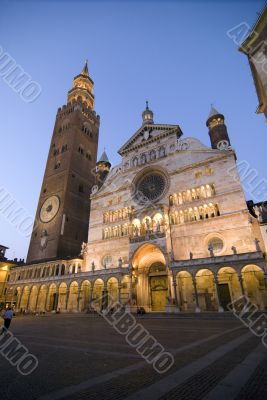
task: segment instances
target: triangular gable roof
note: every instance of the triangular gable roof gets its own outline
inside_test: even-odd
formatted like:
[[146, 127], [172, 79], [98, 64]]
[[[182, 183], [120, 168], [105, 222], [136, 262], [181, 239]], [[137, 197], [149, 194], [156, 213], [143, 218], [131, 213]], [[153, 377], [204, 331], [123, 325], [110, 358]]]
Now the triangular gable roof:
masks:
[[[159, 139], [161, 137], [169, 136], [170, 134], [177, 133], [178, 138], [183, 134], [179, 126], [180, 125], [160, 124], [145, 124], [133, 135], [131, 137], [118, 151], [119, 154], [122, 155], [139, 147], [141, 147]], [[151, 137], [146, 140], [145, 139], [142, 141], [138, 140], [147, 130], [150, 134], [154, 131], [161, 131], [158, 133], [154, 136], [152, 134]]]

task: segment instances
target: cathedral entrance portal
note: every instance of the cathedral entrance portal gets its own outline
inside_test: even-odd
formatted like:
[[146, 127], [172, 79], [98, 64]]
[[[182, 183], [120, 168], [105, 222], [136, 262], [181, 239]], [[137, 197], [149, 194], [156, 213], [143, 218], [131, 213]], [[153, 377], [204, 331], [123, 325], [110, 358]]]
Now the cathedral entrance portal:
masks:
[[137, 250], [133, 258], [133, 291], [132, 296], [134, 303], [137, 307], [144, 307], [146, 311], [155, 311], [160, 312], [165, 311], [167, 303], [168, 293], [168, 274], [167, 274], [165, 258], [161, 250], [153, 244], [146, 243]]
[[161, 263], [156, 263], [151, 266], [149, 271], [150, 281], [151, 304], [152, 311], [165, 311], [167, 301], [168, 289], [168, 283], [166, 271], [166, 266]]

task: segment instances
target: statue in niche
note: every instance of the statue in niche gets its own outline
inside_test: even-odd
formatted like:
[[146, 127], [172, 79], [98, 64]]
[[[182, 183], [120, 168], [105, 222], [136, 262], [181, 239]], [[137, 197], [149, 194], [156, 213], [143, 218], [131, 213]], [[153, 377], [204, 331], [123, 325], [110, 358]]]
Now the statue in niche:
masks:
[[193, 258], [193, 254], [190, 250], [189, 257], [190, 255], [190, 260], [194, 259]]
[[157, 223], [156, 228], [158, 233], [159, 232], [161, 231], [161, 227], [160, 220], [158, 220]]
[[107, 269], [107, 265], [105, 261], [104, 264], [104, 269]]
[[120, 257], [119, 256], [118, 263], [118, 267], [121, 268], [123, 264], [122, 258]]
[[237, 250], [235, 246], [232, 246], [231, 249], [233, 252], [233, 254], [237, 254]]
[[136, 236], [137, 237], [139, 233], [138, 227], [136, 224], [134, 227], [134, 236]]
[[208, 247], [209, 253], [210, 251], [210, 256], [212, 257], [216, 256], [214, 254], [214, 249], [211, 243]]
[[95, 270], [95, 264], [93, 260], [91, 263], [92, 272], [96, 271]]
[[257, 251], [261, 251], [260, 245], [258, 244], [260, 244], [260, 240], [256, 238], [255, 240], [256, 250]]
[[87, 253], [86, 252], [87, 243], [83, 242], [81, 248], [81, 250], [80, 255], [82, 256]]

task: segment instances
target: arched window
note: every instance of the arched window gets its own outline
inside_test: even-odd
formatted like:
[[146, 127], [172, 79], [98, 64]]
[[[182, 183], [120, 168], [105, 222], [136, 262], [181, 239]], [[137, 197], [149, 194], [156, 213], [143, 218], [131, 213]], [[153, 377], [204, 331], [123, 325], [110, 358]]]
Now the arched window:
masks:
[[104, 268], [105, 267], [107, 268], [111, 266], [112, 264], [112, 256], [108, 254], [109, 255], [105, 255], [102, 260], [102, 264]]
[[54, 168], [55, 169], [59, 169], [61, 164], [59, 160], [55, 165]]
[[59, 274], [59, 265], [57, 265], [56, 268], [55, 275], [58, 276]]
[[65, 273], [65, 266], [66, 265], [62, 264], [61, 269], [61, 275], [64, 275]]
[[62, 145], [61, 151], [62, 153], [66, 151], [67, 151], [68, 147], [66, 143], [65, 145]]
[[87, 151], [86, 155], [86, 159], [90, 161], [92, 159], [91, 154]]
[[75, 274], [76, 269], [74, 264], [72, 267], [72, 274]]
[[82, 145], [79, 145], [78, 150], [78, 151], [82, 156], [84, 154], [84, 150]]

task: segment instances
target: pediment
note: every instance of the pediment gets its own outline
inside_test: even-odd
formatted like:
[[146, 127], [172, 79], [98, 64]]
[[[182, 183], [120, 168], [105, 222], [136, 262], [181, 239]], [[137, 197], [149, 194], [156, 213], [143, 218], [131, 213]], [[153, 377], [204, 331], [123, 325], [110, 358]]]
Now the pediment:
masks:
[[146, 124], [141, 127], [119, 150], [118, 153], [122, 155], [136, 149], [136, 148], [144, 146], [152, 142], [161, 138], [161, 137], [165, 137], [173, 134], [177, 134], [177, 139], [183, 134], [179, 126], [180, 125], [158, 124]]

